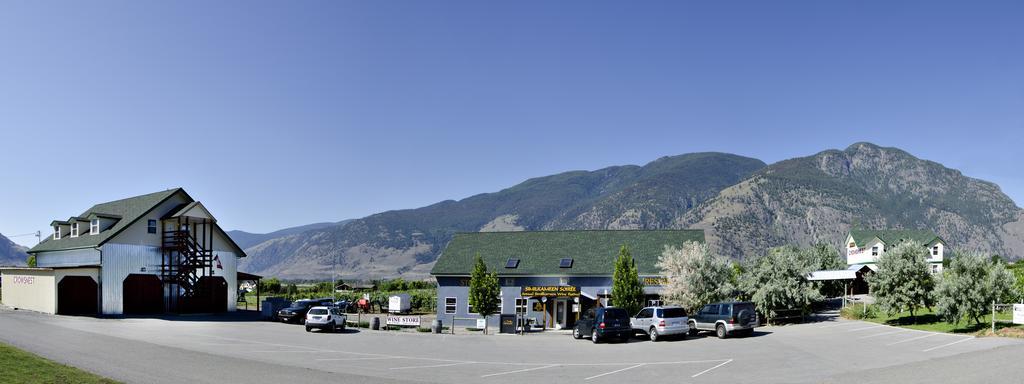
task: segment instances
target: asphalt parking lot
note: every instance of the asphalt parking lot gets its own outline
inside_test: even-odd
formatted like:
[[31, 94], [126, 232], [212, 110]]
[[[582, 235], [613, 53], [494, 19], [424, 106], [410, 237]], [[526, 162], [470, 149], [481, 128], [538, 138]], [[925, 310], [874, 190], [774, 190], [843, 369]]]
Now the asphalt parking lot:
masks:
[[[276, 323], [209, 318], [155, 319], [102, 319], [52, 316], [19, 311], [0, 310], [0, 340], [56, 360], [126, 382], [218, 382], [226, 379], [258, 383], [284, 380], [325, 378], [337, 382], [387, 382], [494, 383], [534, 381], [603, 383], [642, 380], [707, 383], [728, 382], [808, 383], [829, 382], [972, 382], [983, 381], [995, 372], [1006, 374], [1005, 360], [1014, 361], [1024, 350], [1024, 342], [1015, 339], [983, 338], [909, 330], [864, 322], [833, 319], [798, 325], [759, 328], [753, 337], [720, 340], [710, 335], [653, 343], [639, 338], [623, 344], [596, 344], [571, 339], [568, 334], [553, 333], [518, 336], [441, 335], [354, 330], [333, 334], [306, 333], [301, 326]], [[973, 364], [961, 366], [967, 359]]]

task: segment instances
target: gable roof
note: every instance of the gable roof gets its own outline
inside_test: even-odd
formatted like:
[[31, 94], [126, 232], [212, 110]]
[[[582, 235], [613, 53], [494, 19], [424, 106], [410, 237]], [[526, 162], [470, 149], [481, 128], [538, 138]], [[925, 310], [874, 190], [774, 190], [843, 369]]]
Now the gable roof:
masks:
[[45, 240], [28, 251], [28, 253], [98, 247], [121, 232], [169, 198], [180, 191], [184, 193], [183, 188], [176, 188], [154, 193], [113, 201], [95, 205], [78, 217], [87, 217], [94, 213], [100, 215], [122, 217], [113, 226], [95, 235], [81, 235], [75, 238], [63, 237], [59, 240], [53, 240], [52, 235]]
[[[635, 261], [641, 275], [659, 275], [660, 271], [656, 264], [666, 245], [680, 247], [686, 241], [704, 242], [704, 230], [581, 230], [577, 231], [534, 231], [456, 233], [431, 270], [432, 275], [470, 275], [478, 253], [483, 259], [489, 271], [502, 275], [611, 275], [621, 246], [626, 245]], [[558, 268], [561, 258], [574, 258], [572, 268]], [[518, 268], [504, 268], [509, 257], [519, 259]]]
[[886, 230], [851, 230], [850, 235], [857, 246], [863, 246], [872, 239], [877, 238], [887, 245], [894, 245], [906, 241], [916, 241], [924, 245], [930, 244], [936, 240], [944, 242], [938, 235], [929, 230], [913, 230], [890, 229]]

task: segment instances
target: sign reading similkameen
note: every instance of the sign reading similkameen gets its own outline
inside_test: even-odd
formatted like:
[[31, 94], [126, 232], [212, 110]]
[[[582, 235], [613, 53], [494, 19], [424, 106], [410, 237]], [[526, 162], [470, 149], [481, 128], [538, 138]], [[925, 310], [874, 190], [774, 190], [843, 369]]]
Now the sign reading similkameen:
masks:
[[573, 286], [524, 286], [521, 290], [522, 296], [551, 297], [576, 297], [580, 295], [579, 287]]

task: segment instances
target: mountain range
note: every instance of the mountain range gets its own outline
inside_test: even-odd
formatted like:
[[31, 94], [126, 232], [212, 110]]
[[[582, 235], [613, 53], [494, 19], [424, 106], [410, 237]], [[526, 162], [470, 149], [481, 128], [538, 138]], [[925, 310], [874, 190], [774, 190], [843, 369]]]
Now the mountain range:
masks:
[[14, 243], [0, 233], [0, 266], [24, 266], [27, 259], [27, 255], [25, 252], [27, 248]]
[[913, 156], [899, 149], [858, 142], [843, 150], [828, 150], [809, 156], [781, 161], [770, 165], [756, 159], [723, 153], [698, 153], [660, 158], [642, 166], [615, 166], [593, 171], [574, 171], [530, 179], [501, 191], [472, 196], [458, 201], [448, 200], [417, 209], [389, 211], [346, 222], [299, 227], [259, 236], [232, 231], [232, 236], [248, 253], [239, 270], [284, 278], [317, 278], [330, 276], [334, 267], [342, 278], [425, 277], [454, 232], [577, 229], [621, 229], [704, 228], [710, 245], [719, 253], [739, 259], [764, 252], [769, 247], [787, 244], [807, 245], [818, 240], [839, 246], [850, 228], [925, 228], [935, 230], [955, 250], [976, 250], [1016, 258], [1024, 255], [1024, 212], [993, 183], [967, 177], [958, 171]]

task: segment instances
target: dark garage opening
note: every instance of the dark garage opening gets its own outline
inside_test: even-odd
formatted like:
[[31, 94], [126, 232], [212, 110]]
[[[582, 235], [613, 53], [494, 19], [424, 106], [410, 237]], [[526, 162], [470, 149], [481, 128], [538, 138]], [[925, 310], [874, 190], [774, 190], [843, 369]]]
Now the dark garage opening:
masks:
[[155, 314], [162, 313], [164, 308], [163, 291], [160, 279], [156, 275], [134, 274], [130, 274], [123, 282], [123, 314]]
[[90, 276], [65, 276], [58, 284], [57, 313], [63, 315], [96, 315], [98, 312], [98, 285]]
[[197, 283], [199, 287], [197, 297], [182, 297], [180, 300], [181, 312], [186, 313], [218, 313], [227, 311], [228, 299], [228, 285], [225, 279], [219, 276], [202, 276]]

